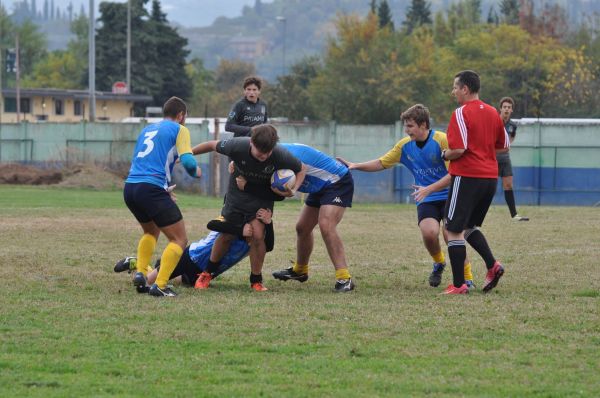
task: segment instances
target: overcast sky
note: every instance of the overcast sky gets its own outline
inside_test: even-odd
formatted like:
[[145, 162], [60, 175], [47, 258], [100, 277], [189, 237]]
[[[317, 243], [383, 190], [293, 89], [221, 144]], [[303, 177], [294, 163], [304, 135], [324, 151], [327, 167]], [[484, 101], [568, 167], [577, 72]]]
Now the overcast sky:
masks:
[[[161, 0], [160, 2], [163, 10], [167, 15], [168, 20], [189, 27], [209, 26], [218, 16], [235, 17], [241, 15], [241, 11], [244, 5], [254, 6], [255, 0]], [[72, 2], [74, 11], [79, 12], [82, 3], [87, 12], [89, 5], [89, 0], [54, 0], [54, 4], [64, 10]], [[13, 10], [13, 4], [19, 2], [19, 0], [0, 0], [0, 1], [9, 12]], [[42, 9], [45, 0], [35, 0], [37, 9]], [[101, 0], [94, 0], [97, 9]], [[125, 0], [115, 0], [115, 2], [125, 2]], [[26, 0], [30, 5], [32, 0]], [[263, 2], [271, 2], [267, 0]]]

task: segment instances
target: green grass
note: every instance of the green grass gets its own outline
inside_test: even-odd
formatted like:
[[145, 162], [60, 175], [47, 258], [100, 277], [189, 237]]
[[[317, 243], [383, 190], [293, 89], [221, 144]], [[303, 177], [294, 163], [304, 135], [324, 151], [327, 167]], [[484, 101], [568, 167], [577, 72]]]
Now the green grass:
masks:
[[[156, 299], [135, 293], [126, 275], [112, 273], [115, 260], [134, 253], [140, 230], [122, 202], [121, 193], [34, 187], [0, 186], [0, 278], [4, 281], [0, 302], [0, 396], [208, 396], [335, 397], [410, 396], [537, 396], [548, 397], [597, 396], [600, 389], [600, 279], [598, 233], [600, 212], [597, 208], [527, 207], [518, 209], [533, 220], [528, 223], [512, 223], [504, 206], [492, 207], [483, 229], [495, 253], [505, 264], [507, 271], [496, 290], [486, 296], [478, 291], [467, 297], [445, 297], [426, 285], [431, 263], [420, 239], [413, 205], [357, 205], [348, 211], [340, 228], [357, 288], [352, 294], [332, 294], [333, 271], [317, 229], [309, 282], [301, 283], [271, 280], [269, 273], [287, 265], [294, 256], [294, 225], [301, 205], [296, 201], [277, 205], [275, 214], [276, 250], [267, 255], [264, 272], [269, 291], [263, 294], [250, 291], [247, 280], [249, 269], [247, 259], [215, 281], [207, 292], [179, 287], [176, 299]], [[178, 195], [191, 240], [205, 236], [205, 223], [219, 212], [222, 199]], [[486, 272], [480, 258], [469, 250], [479, 288]], [[159, 250], [166, 244], [161, 237]]]

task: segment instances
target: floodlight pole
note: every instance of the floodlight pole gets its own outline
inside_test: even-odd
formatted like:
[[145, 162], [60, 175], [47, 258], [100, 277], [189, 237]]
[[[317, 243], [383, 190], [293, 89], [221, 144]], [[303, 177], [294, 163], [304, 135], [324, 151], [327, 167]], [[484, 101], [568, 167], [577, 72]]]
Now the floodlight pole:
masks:
[[20, 59], [19, 54], [20, 50], [19, 45], [19, 34], [17, 31], [15, 41], [15, 48], [16, 52], [15, 57], [16, 79], [16, 103], [17, 119], [17, 123], [20, 123], [20, 66]]
[[127, 0], [127, 39], [126, 72], [126, 76], [127, 92], [131, 94], [131, 34], [131, 0]]
[[95, 78], [95, 21], [94, 12], [95, 8], [94, 4], [94, 0], [89, 0], [89, 18], [88, 41], [89, 42], [88, 49], [89, 54], [88, 65], [89, 71], [88, 75], [89, 95], [89, 121], [94, 123], [96, 115]]

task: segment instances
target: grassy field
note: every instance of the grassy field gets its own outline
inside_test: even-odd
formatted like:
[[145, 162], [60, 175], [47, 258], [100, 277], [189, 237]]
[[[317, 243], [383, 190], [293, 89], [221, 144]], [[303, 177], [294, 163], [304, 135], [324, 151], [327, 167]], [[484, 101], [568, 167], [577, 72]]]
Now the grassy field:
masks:
[[[158, 299], [135, 293], [126, 274], [115, 274], [111, 269], [118, 258], [133, 254], [140, 231], [121, 200], [121, 193], [43, 188], [0, 186], [0, 275], [2, 282], [0, 313], [0, 397], [130, 396], [299, 397], [493, 396], [598, 397], [600, 389], [600, 208], [532, 207], [519, 209], [533, 220], [528, 223], [511, 223], [505, 206], [492, 207], [483, 228], [497, 257], [504, 262], [507, 272], [496, 290], [485, 296], [479, 290], [466, 297], [446, 297], [426, 284], [431, 264], [418, 234], [414, 205], [354, 205], [340, 227], [357, 290], [348, 294], [333, 294], [334, 273], [317, 230], [310, 280], [305, 284], [272, 280], [270, 272], [287, 266], [294, 257], [294, 225], [301, 204], [297, 201], [278, 205], [275, 216], [276, 250], [267, 255], [264, 272], [268, 293], [251, 292], [248, 285], [249, 266], [247, 259], [215, 281], [207, 292], [179, 287], [176, 299]], [[219, 213], [221, 200], [179, 195], [190, 239], [204, 237], [206, 222]], [[480, 258], [470, 251], [476, 282], [481, 287], [486, 270]], [[443, 286], [451, 279], [447, 271]]]

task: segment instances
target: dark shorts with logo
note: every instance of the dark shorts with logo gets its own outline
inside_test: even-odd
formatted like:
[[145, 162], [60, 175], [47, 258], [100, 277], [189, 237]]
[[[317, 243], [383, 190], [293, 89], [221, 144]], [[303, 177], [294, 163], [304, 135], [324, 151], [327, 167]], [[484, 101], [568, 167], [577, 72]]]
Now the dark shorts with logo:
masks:
[[488, 210], [492, 202], [496, 190], [497, 182], [497, 178], [477, 178], [456, 176], [452, 176], [451, 183], [445, 209], [445, 222], [447, 230], [452, 232], [459, 233], [467, 229], [482, 225]]
[[497, 156], [499, 177], [506, 177], [513, 176], [513, 173], [512, 166], [509, 154], [498, 154]]
[[444, 213], [446, 200], [440, 200], [436, 201], [421, 203], [417, 206], [418, 224], [425, 218], [432, 218], [440, 222], [444, 217]]
[[309, 194], [304, 203], [308, 206], [319, 208], [323, 205], [333, 205], [341, 207], [352, 207], [352, 202], [354, 190], [354, 183], [353, 178], [350, 171], [335, 183], [328, 186], [318, 192]]
[[140, 223], [147, 223], [152, 221], [159, 227], [165, 227], [175, 224], [183, 218], [179, 208], [165, 189], [156, 185], [147, 183], [126, 183], [123, 192], [125, 204]]

